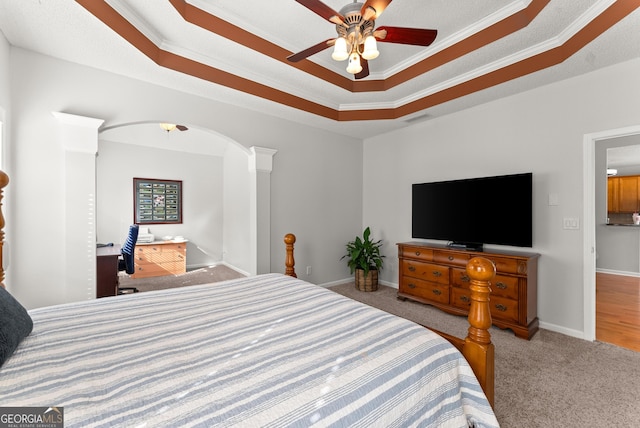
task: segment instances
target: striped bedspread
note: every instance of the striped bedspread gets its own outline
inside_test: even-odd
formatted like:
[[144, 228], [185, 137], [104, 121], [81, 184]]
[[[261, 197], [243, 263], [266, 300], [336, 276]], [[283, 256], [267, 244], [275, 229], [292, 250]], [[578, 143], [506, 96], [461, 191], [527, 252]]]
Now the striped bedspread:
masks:
[[469, 366], [458, 351], [437, 335], [410, 322], [346, 298], [321, 287], [275, 273], [219, 283], [114, 297], [31, 310], [35, 329], [0, 370], [0, 406], [64, 406], [65, 427], [185, 427], [189, 426], [290, 427], [411, 427], [416, 426], [453, 427], [496, 427], [497, 421]]

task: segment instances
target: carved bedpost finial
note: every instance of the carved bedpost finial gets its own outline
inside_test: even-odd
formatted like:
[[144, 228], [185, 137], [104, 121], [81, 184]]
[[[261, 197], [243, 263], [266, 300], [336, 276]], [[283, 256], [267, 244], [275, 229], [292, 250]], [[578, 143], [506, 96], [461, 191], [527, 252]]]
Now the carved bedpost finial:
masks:
[[470, 295], [471, 303], [468, 317], [470, 326], [465, 340], [464, 355], [469, 360], [479, 361], [480, 369], [474, 372], [483, 388], [489, 402], [493, 407], [494, 401], [495, 376], [494, 371], [494, 346], [491, 342], [491, 336], [488, 330], [492, 324], [489, 301], [490, 301], [490, 282], [495, 276], [496, 269], [492, 261], [481, 257], [473, 257], [467, 265], [466, 271], [471, 279], [470, 286]]
[[294, 234], [289, 233], [285, 235], [284, 239], [285, 245], [286, 243], [285, 275], [297, 277], [295, 270], [294, 250], [294, 245], [296, 238]]
[[4, 287], [4, 280], [5, 276], [3, 260], [3, 254], [4, 234], [5, 221], [2, 210], [3, 189], [7, 186], [9, 182], [9, 178], [7, 174], [0, 170], [0, 287]]
[[471, 325], [469, 328], [469, 334], [474, 336], [479, 343], [490, 343], [490, 334], [488, 330], [491, 326], [492, 322], [489, 304], [482, 304], [489, 302], [490, 288], [490, 282], [495, 276], [495, 267], [492, 261], [481, 257], [475, 257], [469, 261], [466, 267], [467, 273], [471, 279], [470, 287], [471, 293], [471, 302], [469, 320]]

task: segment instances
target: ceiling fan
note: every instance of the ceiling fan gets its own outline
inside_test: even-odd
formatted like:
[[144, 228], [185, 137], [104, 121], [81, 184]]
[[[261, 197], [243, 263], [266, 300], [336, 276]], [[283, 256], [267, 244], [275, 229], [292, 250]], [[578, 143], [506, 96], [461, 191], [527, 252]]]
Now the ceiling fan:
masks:
[[167, 133], [176, 129], [180, 131], [185, 131], [189, 128], [183, 125], [182, 125], [170, 123], [165, 123], [163, 122], [159, 124], [161, 128], [167, 132]]
[[333, 60], [342, 61], [348, 59], [347, 71], [354, 75], [355, 79], [361, 79], [369, 75], [368, 60], [375, 59], [379, 54], [375, 41], [422, 46], [429, 46], [435, 39], [437, 35], [437, 30], [399, 27], [381, 27], [374, 29], [375, 21], [389, 4], [393, 0], [367, 0], [362, 4], [356, 0], [342, 8], [337, 12], [319, 0], [295, 0], [323, 18], [335, 24], [338, 37], [326, 40], [295, 54], [290, 55], [287, 59], [291, 62], [297, 62], [334, 45], [332, 56]]

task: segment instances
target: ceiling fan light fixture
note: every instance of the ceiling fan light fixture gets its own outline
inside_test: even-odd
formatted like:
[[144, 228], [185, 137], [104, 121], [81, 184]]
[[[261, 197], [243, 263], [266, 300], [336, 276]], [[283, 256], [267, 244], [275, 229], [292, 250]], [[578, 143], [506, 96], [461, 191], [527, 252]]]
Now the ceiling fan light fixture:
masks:
[[176, 129], [177, 125], [176, 124], [168, 123], [160, 123], [159, 126], [164, 130], [168, 132], [172, 131], [172, 130]]
[[342, 37], [335, 38], [334, 50], [332, 54], [332, 59], [339, 61], [344, 61], [349, 57], [349, 53], [347, 47], [347, 43], [346, 39]]
[[392, 0], [354, 0], [343, 7], [337, 12], [320, 0], [295, 0], [300, 4], [324, 19], [334, 24], [337, 34], [336, 38], [326, 40], [297, 53], [287, 56], [287, 60], [294, 63], [305, 59], [333, 45], [332, 60], [343, 61], [349, 57], [347, 72], [353, 74], [355, 79], [363, 79], [369, 76], [369, 61], [377, 58], [380, 54], [377, 48], [377, 42], [383, 42], [419, 46], [428, 46], [432, 44], [438, 34], [437, 30], [430, 29], [397, 27], [376, 27], [375, 22]]
[[371, 60], [376, 58], [379, 56], [379, 52], [377, 49], [377, 44], [376, 40], [374, 36], [371, 35], [365, 38], [364, 45], [364, 49], [362, 53], [362, 57], [367, 60]]
[[358, 53], [354, 51], [349, 57], [349, 62], [346, 71], [352, 74], [357, 74], [361, 72], [362, 68], [360, 60]]

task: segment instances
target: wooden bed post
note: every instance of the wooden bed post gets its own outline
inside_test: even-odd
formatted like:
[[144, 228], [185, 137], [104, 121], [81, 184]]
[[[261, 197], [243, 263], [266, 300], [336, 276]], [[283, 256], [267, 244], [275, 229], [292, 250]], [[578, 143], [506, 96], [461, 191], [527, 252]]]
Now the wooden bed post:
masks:
[[492, 324], [489, 302], [490, 288], [490, 282], [495, 276], [495, 266], [490, 260], [480, 257], [475, 257], [467, 263], [466, 271], [471, 279], [470, 285], [471, 301], [468, 319], [470, 325], [464, 346], [463, 354], [470, 363], [478, 380], [483, 389], [488, 400], [493, 408], [494, 402], [495, 381], [494, 362], [494, 346], [491, 341], [491, 336], [488, 330]]
[[0, 287], [5, 288], [4, 281], [5, 275], [3, 261], [3, 252], [5, 219], [2, 213], [2, 209], [3, 189], [7, 186], [9, 182], [9, 178], [7, 174], [0, 170]]
[[295, 266], [294, 253], [293, 255], [294, 249], [294, 245], [296, 238], [294, 234], [290, 233], [285, 235], [284, 240], [286, 245], [285, 274], [286, 275], [298, 278], [297, 277], [294, 266]]

